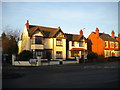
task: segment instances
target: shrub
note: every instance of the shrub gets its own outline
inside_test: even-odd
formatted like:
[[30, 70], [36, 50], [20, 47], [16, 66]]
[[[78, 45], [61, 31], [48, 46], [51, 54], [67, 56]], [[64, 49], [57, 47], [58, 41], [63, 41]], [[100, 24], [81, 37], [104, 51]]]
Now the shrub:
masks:
[[93, 52], [89, 52], [87, 56], [87, 57], [89, 60], [93, 60], [98, 58], [98, 54]]
[[29, 61], [29, 59], [33, 57], [33, 56], [32, 52], [28, 50], [25, 50], [21, 52], [18, 56], [18, 60], [21, 61]]

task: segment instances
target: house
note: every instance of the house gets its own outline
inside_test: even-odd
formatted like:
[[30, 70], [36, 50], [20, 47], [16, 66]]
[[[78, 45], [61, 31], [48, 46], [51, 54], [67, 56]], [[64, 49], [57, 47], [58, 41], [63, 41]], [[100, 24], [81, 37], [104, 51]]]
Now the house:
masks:
[[66, 53], [67, 59], [73, 59], [77, 56], [80, 56], [80, 58], [84, 58], [85, 55], [86, 57], [87, 51], [87, 41], [83, 34], [83, 32], [84, 31], [80, 30], [80, 34], [79, 35], [75, 34], [66, 34], [68, 33], [64, 34], [68, 37], [67, 38], [66, 42], [67, 40], [66, 45]]
[[111, 32], [111, 36], [108, 34], [103, 33], [99, 33], [99, 29], [97, 27], [94, 33], [93, 31], [88, 37], [88, 50], [94, 52], [95, 52], [99, 55], [101, 55], [105, 57], [116, 56], [120, 56], [119, 53], [119, 44], [118, 40], [116, 40], [115, 36], [115, 32], [113, 31]]
[[56, 28], [46, 27], [40, 26], [30, 25], [28, 19], [25, 25], [24, 31], [21, 36], [21, 39], [18, 44], [19, 48], [19, 53], [23, 51], [24, 50], [30, 50], [33, 54], [33, 58], [35, 58], [39, 55], [43, 59], [51, 58], [51, 60], [58, 60], [62, 59], [65, 60], [66, 58], [66, 37], [64, 33], [63, 32], [60, 27]]

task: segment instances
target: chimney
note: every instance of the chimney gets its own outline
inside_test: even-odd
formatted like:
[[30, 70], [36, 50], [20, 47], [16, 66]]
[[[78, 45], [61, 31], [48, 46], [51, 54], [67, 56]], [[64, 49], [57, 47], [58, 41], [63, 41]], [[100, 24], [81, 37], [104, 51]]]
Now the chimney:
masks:
[[99, 37], [99, 30], [100, 29], [96, 28], [96, 36]]
[[25, 24], [27, 29], [29, 29], [29, 21], [27, 20], [26, 24]]
[[81, 28], [80, 33], [80, 35], [83, 35], [83, 32]]
[[58, 30], [60, 30], [61, 29], [59, 25]]
[[115, 37], [115, 33], [113, 29], [111, 33], [112, 38], [114, 38]]

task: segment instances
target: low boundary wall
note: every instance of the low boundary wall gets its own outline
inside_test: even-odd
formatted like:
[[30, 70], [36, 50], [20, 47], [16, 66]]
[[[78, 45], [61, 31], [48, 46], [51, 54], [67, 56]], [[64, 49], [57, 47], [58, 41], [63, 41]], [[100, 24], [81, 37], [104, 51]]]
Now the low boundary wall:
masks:
[[74, 64], [79, 62], [75, 61], [69, 61], [65, 60], [67, 61], [63, 60], [65, 61], [54, 60], [52, 61], [41, 61], [41, 65], [38, 65], [38, 61], [37, 64], [30, 64], [29, 61], [14, 61], [14, 64], [12, 65], [19, 66], [40, 66], [49, 65], [53, 65], [66, 64]]

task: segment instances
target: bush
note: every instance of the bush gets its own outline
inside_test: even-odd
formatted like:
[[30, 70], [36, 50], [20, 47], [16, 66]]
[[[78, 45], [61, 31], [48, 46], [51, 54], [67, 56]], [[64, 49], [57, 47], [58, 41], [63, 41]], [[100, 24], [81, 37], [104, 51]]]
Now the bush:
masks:
[[25, 50], [21, 52], [18, 56], [18, 60], [21, 61], [29, 61], [29, 59], [33, 57], [33, 56], [32, 52], [28, 50]]
[[88, 59], [90, 60], [94, 60], [98, 58], [98, 54], [93, 52], [89, 52], [87, 56]]

